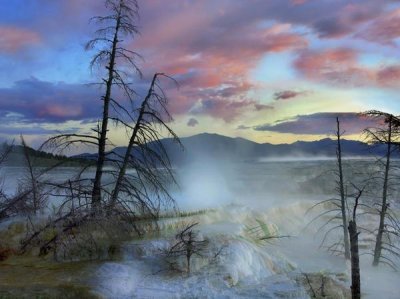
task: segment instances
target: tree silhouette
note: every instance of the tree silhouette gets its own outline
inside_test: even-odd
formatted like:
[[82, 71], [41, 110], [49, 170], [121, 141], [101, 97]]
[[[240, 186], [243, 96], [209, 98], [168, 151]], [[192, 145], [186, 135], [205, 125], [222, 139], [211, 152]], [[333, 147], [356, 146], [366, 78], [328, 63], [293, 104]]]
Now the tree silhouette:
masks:
[[344, 247], [345, 252], [344, 253], [346, 259], [350, 259], [350, 251], [349, 236], [347, 228], [348, 224], [347, 222], [346, 201], [344, 181], [342, 162], [342, 156], [341, 139], [342, 133], [340, 129], [340, 122], [338, 117], [336, 118], [337, 126], [336, 136], [337, 138], [337, 150], [336, 150], [338, 169], [338, 173], [339, 179], [338, 184], [340, 196], [340, 205], [343, 229]]
[[106, 16], [99, 16], [92, 18], [102, 26], [104, 26], [97, 30], [96, 37], [87, 43], [86, 48], [92, 49], [100, 45], [100, 49], [91, 62], [91, 66], [100, 65], [105, 65], [107, 72], [102, 84], [106, 87], [102, 98], [103, 104], [103, 109], [101, 123], [98, 133], [98, 152], [96, 168], [96, 172], [93, 185], [92, 196], [92, 207], [99, 212], [101, 200], [103, 168], [106, 160], [106, 147], [111, 104], [122, 107], [113, 97], [114, 87], [122, 88], [127, 96], [131, 99], [134, 92], [124, 78], [128, 75], [125, 71], [118, 69], [118, 65], [122, 63], [128, 63], [130, 67], [138, 73], [142, 74], [136, 64], [135, 58], [139, 56], [137, 53], [127, 49], [122, 46], [122, 36], [131, 36], [139, 32], [135, 24], [138, 14], [138, 5], [136, 0], [106, 0], [106, 7], [110, 9], [111, 14]]
[[[394, 244], [385, 242], [383, 238], [385, 234], [388, 235], [393, 234], [398, 235], [395, 230], [399, 228], [399, 223], [395, 215], [391, 215], [389, 212], [389, 185], [391, 173], [393, 154], [399, 144], [399, 137], [400, 119], [391, 114], [379, 111], [374, 110], [363, 113], [363, 114], [383, 121], [383, 126], [378, 128], [369, 128], [365, 130], [365, 132], [369, 142], [375, 144], [384, 144], [386, 147], [386, 151], [384, 161], [378, 160], [384, 166], [383, 175], [382, 194], [381, 201], [378, 205], [379, 217], [379, 226], [377, 232], [374, 251], [373, 265], [377, 266], [382, 258], [386, 260], [386, 263], [392, 264], [391, 260], [382, 256], [382, 250], [387, 249], [390, 253]], [[391, 227], [395, 229], [394, 231], [390, 230]], [[388, 218], [390, 223], [386, 223]]]
[[[129, 76], [127, 68], [142, 75], [135, 63], [138, 54], [122, 47], [122, 36], [131, 36], [139, 32], [134, 23], [138, 15], [138, 6], [136, 0], [108, 0], [105, 5], [112, 12], [108, 16], [92, 18], [102, 26], [97, 32], [96, 37], [87, 44], [87, 49], [99, 49], [91, 62], [91, 66], [105, 66], [106, 73], [101, 85], [104, 89], [102, 117], [97, 129], [92, 129], [97, 135], [75, 133], [58, 135], [50, 138], [43, 144], [41, 148], [50, 148], [60, 152], [76, 144], [91, 145], [97, 148], [96, 170], [93, 178], [89, 170], [90, 164], [83, 165], [75, 176], [51, 185], [55, 190], [56, 196], [62, 197], [62, 202], [47, 223], [33, 229], [23, 243], [23, 251], [33, 244], [39, 244], [40, 252], [44, 254], [56, 249], [59, 244], [63, 244], [66, 249], [75, 231], [86, 226], [90, 226], [106, 230], [111, 227], [127, 227], [141, 236], [145, 231], [140, 225], [145, 220], [145, 226], [152, 222], [157, 227], [156, 220], [162, 207], [175, 204], [168, 190], [169, 184], [175, 183], [174, 176], [168, 154], [161, 140], [167, 134], [179, 143], [179, 139], [167, 123], [173, 120], [167, 109], [168, 99], [162, 85], [160, 78], [173, 79], [162, 73], [156, 73], [153, 77], [147, 94], [142, 101], [132, 88], [132, 83], [127, 81]], [[127, 132], [128, 145], [124, 153], [112, 150], [106, 151], [109, 140], [109, 125], [110, 121]], [[49, 240], [43, 238], [50, 229], [54, 231], [54, 237]], [[107, 180], [111, 177], [111, 181], [102, 182], [103, 174], [107, 174]], [[93, 242], [93, 235], [89, 232], [87, 242]], [[124, 103], [121, 97], [125, 97], [128, 101]], [[105, 163], [110, 166], [105, 170]], [[123, 91], [122, 96], [118, 91]]]

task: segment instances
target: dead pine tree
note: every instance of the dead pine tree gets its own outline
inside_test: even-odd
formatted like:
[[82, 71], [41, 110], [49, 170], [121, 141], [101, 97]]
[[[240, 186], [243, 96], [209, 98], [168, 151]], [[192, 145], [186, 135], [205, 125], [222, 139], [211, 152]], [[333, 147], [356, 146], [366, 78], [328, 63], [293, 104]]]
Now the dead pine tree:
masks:
[[395, 149], [395, 144], [397, 144], [398, 134], [398, 128], [400, 123], [400, 119], [391, 114], [374, 110], [363, 113], [364, 115], [382, 120], [383, 120], [386, 127], [382, 128], [369, 128], [365, 130], [369, 142], [375, 144], [383, 144], [386, 146], [385, 161], [378, 160], [383, 164], [383, 178], [381, 202], [379, 204], [379, 226], [377, 232], [374, 252], [373, 265], [376, 266], [379, 264], [382, 257], [383, 243], [383, 239], [385, 232], [389, 233], [386, 228], [386, 220], [388, 212], [389, 202], [388, 204], [390, 173], [393, 153]]
[[[132, 88], [132, 84], [126, 81], [132, 70], [142, 76], [135, 63], [136, 53], [123, 47], [121, 36], [131, 36], [138, 32], [134, 24], [138, 14], [138, 6], [136, 0], [107, 0], [106, 5], [112, 12], [109, 16], [92, 18], [103, 26], [97, 33], [97, 37], [87, 44], [87, 48], [101, 48], [91, 62], [92, 68], [96, 65], [106, 67], [106, 76], [101, 84], [105, 89], [105, 94], [102, 98], [103, 106], [102, 118], [97, 129], [93, 129], [97, 135], [85, 134], [62, 134], [51, 138], [44, 143], [42, 147], [50, 148], [62, 151], [74, 145], [94, 146], [98, 149], [95, 174], [92, 181], [78, 180], [82, 184], [92, 186], [91, 196], [92, 214], [95, 215], [97, 210], [100, 218], [104, 210], [117, 212], [123, 219], [136, 220], [144, 216], [154, 219], [163, 203], [173, 201], [167, 190], [167, 184], [174, 180], [168, 155], [161, 140], [164, 136], [160, 133], [166, 133], [179, 143], [179, 139], [168, 125], [172, 119], [167, 109], [167, 97], [161, 86], [159, 81], [161, 77], [173, 79], [162, 73], [155, 74], [152, 81], [147, 95], [141, 105], [137, 104], [139, 97]], [[111, 150], [106, 152], [106, 145], [110, 144], [109, 137], [109, 125], [112, 121], [118, 127], [126, 130], [129, 142], [125, 153], [118, 152]], [[105, 174], [115, 177], [115, 184], [111, 183], [106, 186], [101, 178]], [[104, 170], [105, 162], [113, 166], [112, 170]], [[114, 209], [118, 202], [118, 212]], [[127, 168], [133, 170], [127, 174]], [[133, 101], [134, 95], [138, 100]]]
[[349, 223], [348, 229], [350, 237], [351, 264], [351, 280], [352, 284], [351, 285], [352, 299], [360, 299], [361, 297], [360, 269], [359, 254], [358, 235], [361, 233], [358, 231], [356, 219], [357, 213], [357, 209], [359, 205], [359, 201], [364, 191], [365, 187], [361, 189], [357, 188], [353, 183], [353, 186], [356, 191], [354, 195], [354, 204], [352, 212], [352, 217]]
[[139, 32], [135, 24], [138, 17], [138, 12], [139, 8], [136, 0], [106, 0], [105, 5], [111, 14], [104, 16], [98, 16], [91, 18], [91, 21], [99, 25], [100, 28], [95, 32], [96, 37], [86, 44], [86, 50], [95, 50], [97, 51], [90, 63], [92, 71], [98, 66], [101, 74], [103, 69], [105, 70], [101, 82], [93, 85], [99, 85], [103, 89], [101, 118], [96, 128], [92, 129], [96, 134], [80, 134], [76, 133], [68, 134], [61, 134], [50, 138], [44, 142], [41, 148], [50, 148], [61, 152], [75, 145], [94, 146], [97, 150], [97, 156], [95, 165], [96, 169], [94, 177], [91, 183], [91, 205], [93, 214], [100, 213], [102, 206], [102, 193], [106, 192], [102, 185], [102, 179], [104, 172], [104, 166], [107, 161], [107, 154], [106, 150], [109, 143], [109, 125], [113, 110], [117, 114], [124, 113], [129, 116], [129, 113], [123, 105], [121, 100], [117, 100], [117, 94], [120, 95], [120, 91], [131, 103], [136, 92], [131, 87], [131, 83], [127, 81], [136, 72], [141, 78], [142, 74], [136, 63], [137, 58], [141, 56], [135, 52], [124, 47], [124, 38], [128, 37], [132, 37]]
[[[118, 200], [121, 191], [126, 194], [132, 193], [132, 185], [127, 181], [126, 171], [128, 167], [134, 168], [140, 173], [147, 183], [147, 185], [153, 185], [153, 190], [157, 189], [168, 196], [167, 190], [156, 167], [161, 166], [167, 173], [174, 183], [174, 176], [171, 170], [171, 165], [166, 150], [161, 142], [159, 133], [160, 129], [166, 131], [178, 144], [182, 146], [178, 137], [168, 125], [172, 119], [166, 107], [167, 101], [166, 95], [158, 83], [159, 77], [166, 77], [172, 79], [163, 73], [156, 73], [153, 77], [147, 94], [138, 111], [138, 115], [133, 126], [123, 123], [124, 126], [129, 126], [131, 133], [125, 154], [122, 158], [122, 162], [118, 162], [118, 172], [115, 185], [111, 194], [109, 209], [113, 210]], [[122, 119], [114, 119], [116, 122], [121, 123]], [[143, 179], [139, 185], [143, 185]], [[159, 129], [155, 128], [158, 124]]]
[[341, 138], [342, 134], [340, 128], [340, 122], [338, 117], [336, 118], [337, 126], [336, 136], [337, 138], [337, 147], [336, 151], [338, 167], [338, 171], [339, 181], [338, 181], [340, 196], [340, 204], [341, 212], [343, 227], [344, 249], [345, 250], [344, 254], [346, 259], [350, 259], [350, 251], [349, 236], [347, 228], [348, 224], [347, 224], [346, 201], [344, 182], [343, 168], [342, 163], [342, 157]]
[[[101, 84], [105, 89], [105, 94], [102, 98], [103, 104], [103, 113], [98, 128], [93, 130], [98, 135], [74, 133], [58, 135], [50, 138], [41, 146], [61, 152], [74, 145], [95, 146], [98, 151], [95, 177], [87, 176], [87, 171], [91, 164], [84, 165], [77, 175], [64, 181], [52, 184], [54, 195], [64, 198], [60, 206], [49, 221], [40, 227], [35, 228], [25, 241], [22, 249], [25, 250], [40, 244], [41, 252], [45, 254], [64, 244], [65, 252], [70, 247], [72, 235], [76, 240], [87, 235], [95, 245], [96, 229], [105, 232], [112, 237], [120, 232], [108, 233], [113, 229], [130, 233], [134, 230], [139, 237], [150, 229], [157, 229], [156, 220], [161, 209], [175, 203], [168, 191], [169, 184], [175, 182], [168, 154], [161, 139], [165, 133], [179, 142], [178, 136], [167, 125], [172, 119], [167, 109], [167, 97], [160, 85], [159, 78], [168, 76], [158, 73], [154, 76], [148, 93], [139, 109], [137, 101], [133, 102], [133, 97], [137, 95], [126, 80], [129, 76], [127, 64], [136, 72], [140, 72], [135, 63], [136, 53], [123, 48], [121, 37], [138, 33], [134, 24], [138, 8], [135, 0], [107, 0], [106, 5], [112, 12], [110, 16], [93, 18], [105, 26], [97, 31], [98, 37], [88, 43], [88, 48], [97, 48], [102, 47], [92, 61], [92, 65], [105, 66], [106, 76]], [[113, 150], [105, 152], [106, 146], [110, 144], [109, 133], [111, 121], [119, 128], [126, 129], [129, 142], [128, 150], [123, 154]], [[56, 230], [55, 237], [45, 243], [43, 237], [49, 229]], [[102, 182], [101, 178], [105, 174], [116, 181]], [[83, 229], [94, 228], [94, 233], [82, 234]], [[110, 169], [104, 169], [105, 162], [110, 164]]]
[[100, 45], [101, 48], [92, 60], [91, 65], [105, 66], [106, 71], [106, 77], [102, 80], [105, 87], [104, 94], [102, 98], [103, 104], [103, 109], [101, 122], [98, 133], [98, 152], [95, 175], [92, 192], [92, 204], [94, 211], [99, 212], [102, 199], [102, 184], [103, 168], [106, 161], [106, 149], [110, 112], [110, 107], [114, 105], [119, 107], [121, 105], [113, 99], [113, 95], [114, 87], [122, 88], [127, 96], [131, 97], [133, 91], [125, 80], [126, 75], [125, 71], [118, 69], [117, 63], [125, 62], [135, 71], [141, 75], [140, 71], [136, 64], [135, 59], [139, 56], [136, 52], [123, 48], [122, 41], [123, 36], [132, 36], [139, 33], [135, 24], [138, 13], [138, 5], [136, 0], [106, 0], [106, 7], [110, 9], [111, 15], [94, 17], [93, 20], [104, 26], [96, 31], [97, 37], [87, 43], [86, 48], [92, 49]]
[[[306, 214], [318, 207], [323, 205], [328, 204], [329, 208], [325, 209], [313, 218], [307, 225], [307, 226], [324, 217], [330, 217], [318, 228], [318, 232], [325, 232], [320, 247], [326, 246], [327, 250], [335, 254], [341, 255], [344, 254], [345, 259], [350, 259], [350, 246], [348, 228], [347, 203], [346, 186], [344, 174], [343, 163], [342, 139], [343, 133], [340, 127], [340, 121], [338, 117], [336, 119], [336, 129], [335, 134], [337, 142], [336, 150], [337, 164], [337, 169], [332, 171], [336, 177], [336, 190], [338, 193], [339, 197], [330, 198], [319, 202], [310, 207], [307, 211]], [[326, 244], [330, 234], [339, 229], [341, 229], [343, 233], [342, 239], [332, 243]]]

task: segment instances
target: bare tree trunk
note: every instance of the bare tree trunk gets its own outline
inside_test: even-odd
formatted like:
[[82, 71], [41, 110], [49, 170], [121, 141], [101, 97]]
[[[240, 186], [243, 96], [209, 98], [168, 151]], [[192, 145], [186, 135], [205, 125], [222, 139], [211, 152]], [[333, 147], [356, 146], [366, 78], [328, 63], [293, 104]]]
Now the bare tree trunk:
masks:
[[33, 214], [36, 214], [39, 209], [40, 205], [40, 201], [38, 193], [38, 191], [35, 174], [34, 175], [33, 165], [30, 157], [29, 150], [22, 135], [21, 136], [21, 140], [23, 147], [24, 155], [27, 165], [28, 172], [29, 174], [29, 182], [31, 186], [30, 188], [32, 193]]
[[352, 216], [352, 220], [350, 220], [348, 228], [350, 236], [351, 264], [351, 273], [352, 283], [351, 287], [352, 295], [352, 299], [361, 299], [361, 288], [360, 275], [359, 252], [358, 237], [359, 233], [357, 227], [356, 220], [357, 212], [357, 208], [359, 204], [359, 201], [366, 187], [366, 185], [361, 189], [357, 188], [353, 183], [353, 187], [359, 192], [355, 196], [355, 198]]
[[361, 299], [361, 291], [360, 274], [359, 255], [358, 238], [357, 225], [355, 220], [349, 221], [349, 225], [348, 229], [350, 234], [351, 252], [351, 272], [352, 286], [351, 284], [352, 299]]
[[381, 255], [382, 249], [382, 240], [384, 229], [385, 223], [385, 219], [387, 208], [388, 183], [391, 158], [392, 134], [392, 128], [393, 118], [392, 114], [389, 118], [389, 123], [388, 134], [387, 147], [386, 162], [385, 167], [384, 182], [383, 189], [382, 202], [380, 214], [380, 221], [375, 245], [373, 265], [378, 266]]
[[92, 207], [94, 212], [98, 213], [100, 209], [101, 201], [101, 182], [106, 155], [105, 151], [106, 145], [108, 128], [109, 112], [109, 108], [111, 97], [111, 93], [113, 84], [115, 67], [115, 61], [118, 42], [119, 42], [118, 37], [120, 27], [121, 19], [121, 8], [118, 12], [118, 15], [116, 19], [116, 24], [109, 64], [107, 67], [108, 73], [108, 78], [106, 81], [106, 92], [103, 98], [103, 111], [101, 131], [99, 137], [98, 156], [95, 179], [92, 191]]
[[139, 112], [138, 118], [132, 132], [127, 149], [125, 153], [124, 159], [119, 171], [115, 186], [111, 196], [110, 207], [110, 211], [114, 208], [116, 203], [118, 199], [119, 194], [126, 171], [129, 161], [131, 158], [132, 150], [136, 140], [137, 134], [142, 123], [143, 116], [144, 116], [147, 104], [153, 93], [154, 88], [158, 73], [156, 73], [153, 77], [150, 87], [145, 99], [142, 103], [141, 108]]
[[342, 218], [343, 234], [344, 241], [345, 257], [346, 259], [350, 259], [350, 253], [349, 234], [347, 229], [348, 225], [347, 223], [346, 206], [346, 201], [344, 187], [344, 183], [342, 163], [342, 157], [341, 140], [340, 125], [339, 118], [337, 118], [337, 157], [339, 172], [339, 187], [340, 191], [341, 209]]
[[[207, 249], [208, 244], [208, 240], [198, 240], [198, 236], [197, 232], [193, 231], [193, 227], [199, 223], [196, 223], [189, 225], [176, 235], [177, 242], [167, 251], [168, 256], [179, 257], [186, 257], [186, 271], [189, 276], [191, 272], [191, 261], [193, 256], [196, 255], [202, 257], [204, 257], [202, 253]], [[218, 252], [214, 257], [218, 256]]]

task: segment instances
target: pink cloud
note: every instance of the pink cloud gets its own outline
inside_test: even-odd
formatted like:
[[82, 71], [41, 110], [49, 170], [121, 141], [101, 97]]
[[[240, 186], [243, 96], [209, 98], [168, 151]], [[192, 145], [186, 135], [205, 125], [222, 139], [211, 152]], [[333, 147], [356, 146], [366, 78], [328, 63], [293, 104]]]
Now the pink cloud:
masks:
[[387, 45], [395, 46], [394, 40], [400, 37], [400, 9], [395, 9], [397, 10], [390, 11], [378, 18], [373, 21], [367, 28], [356, 35], [356, 36], [372, 42], [379, 43]]
[[382, 86], [399, 86], [400, 82], [400, 65], [395, 65], [397, 66], [392, 66], [386, 67], [382, 69], [377, 72], [377, 82]]
[[266, 105], [262, 105], [252, 100], [218, 100], [214, 99], [212, 100], [203, 100], [198, 103], [199, 104], [192, 112], [195, 114], [206, 114], [216, 118], [220, 118], [227, 122], [231, 122], [241, 115], [250, 108], [254, 108], [257, 110], [261, 110], [266, 108]]
[[[261, 27], [256, 24], [251, 24], [238, 28], [213, 28], [205, 29], [214, 19], [209, 17], [199, 18], [200, 11], [193, 12], [193, 17], [178, 16], [181, 22], [188, 22], [187, 26], [182, 23], [177, 30], [173, 30], [167, 25], [153, 29], [149, 36], [139, 40], [131, 46], [140, 52], [147, 52], [146, 64], [153, 71], [161, 70], [175, 77], [181, 84], [180, 93], [184, 96], [178, 97], [170, 97], [173, 114], [181, 114], [189, 112], [199, 103], [215, 103], [202, 110], [212, 116], [227, 121], [231, 121], [243, 112], [254, 108], [256, 103], [259, 111], [263, 106], [252, 100], [247, 101], [247, 92], [251, 89], [258, 88], [250, 82], [249, 74], [266, 54], [302, 49], [308, 47], [308, 41], [304, 36], [294, 32], [290, 24], [277, 24], [267, 28]], [[192, 34], [196, 34], [199, 28], [192, 28], [193, 23], [208, 32], [200, 33], [195, 40]], [[166, 43], [162, 45], [162, 51], [158, 51], [160, 44], [159, 38]], [[192, 16], [191, 10], [188, 15]]]
[[83, 115], [83, 110], [82, 106], [78, 105], [71, 106], [67, 106], [63, 104], [59, 104], [53, 103], [50, 102], [43, 106], [38, 112], [38, 116], [41, 117], [53, 117], [65, 119], [72, 118], [72, 119]]
[[35, 32], [15, 27], [0, 27], [0, 53], [2, 52], [9, 53], [13, 53], [18, 51], [25, 47], [38, 44], [41, 40], [40, 36]]
[[[210, 32], [211, 36], [204, 37], [201, 33], [196, 40], [186, 37], [191, 35], [190, 26], [182, 24], [177, 31], [162, 27], [159, 31], [153, 29], [148, 38], [140, 39], [131, 46], [148, 53], [146, 61], [155, 69], [160, 69], [172, 75], [185, 74], [196, 71], [196, 80], [201, 87], [209, 87], [219, 85], [230, 80], [236, 81], [238, 75], [243, 79], [265, 54], [270, 53], [288, 51], [307, 47], [308, 43], [306, 38], [299, 34], [291, 32], [291, 25], [283, 24], [276, 25], [266, 29], [259, 28], [255, 25], [235, 30], [225, 29], [220, 31]], [[166, 41], [161, 52], [156, 51], [160, 44], [160, 39]], [[207, 25], [202, 23], [201, 27]]]
[[348, 82], [348, 77], [352, 78], [357, 77], [356, 83], [360, 81], [359, 77], [365, 76], [363, 71], [356, 66], [357, 54], [354, 50], [342, 48], [340, 49], [331, 49], [324, 51], [314, 51], [308, 50], [301, 53], [294, 63], [295, 68], [302, 74], [309, 79], [327, 81], [342, 84]]
[[363, 66], [358, 61], [358, 52], [352, 49], [343, 48], [331, 49], [323, 51], [318, 51], [306, 50], [301, 53], [294, 62], [294, 66], [300, 74], [311, 80], [339, 86], [346, 86], [350, 87], [359, 86], [369, 86], [393, 88], [399, 88], [398, 82], [400, 65], [394, 65], [377, 68]]

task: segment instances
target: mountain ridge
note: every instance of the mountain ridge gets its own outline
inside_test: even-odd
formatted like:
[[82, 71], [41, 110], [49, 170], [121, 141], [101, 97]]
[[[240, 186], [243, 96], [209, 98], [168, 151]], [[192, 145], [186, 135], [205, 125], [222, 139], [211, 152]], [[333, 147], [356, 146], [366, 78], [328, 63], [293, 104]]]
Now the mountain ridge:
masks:
[[[231, 159], [238, 161], [244, 161], [253, 160], [261, 158], [286, 157], [305, 157], [309, 158], [316, 157], [336, 157], [336, 140], [328, 138], [314, 141], [297, 141], [293, 143], [287, 144], [258, 143], [241, 137], [230, 137], [213, 133], [203, 133], [181, 138], [184, 149], [183, 153], [179, 146], [174, 142], [172, 138], [166, 138], [161, 140], [162, 143], [169, 155], [173, 164], [179, 164], [188, 162], [194, 159], [203, 158]], [[380, 156], [385, 153], [385, 145], [372, 145], [359, 141], [343, 139], [342, 142], [343, 157], [363, 157]], [[95, 159], [97, 154], [82, 154], [73, 157], [91, 159]], [[121, 156], [125, 153], [126, 147], [116, 147], [112, 150]]]

